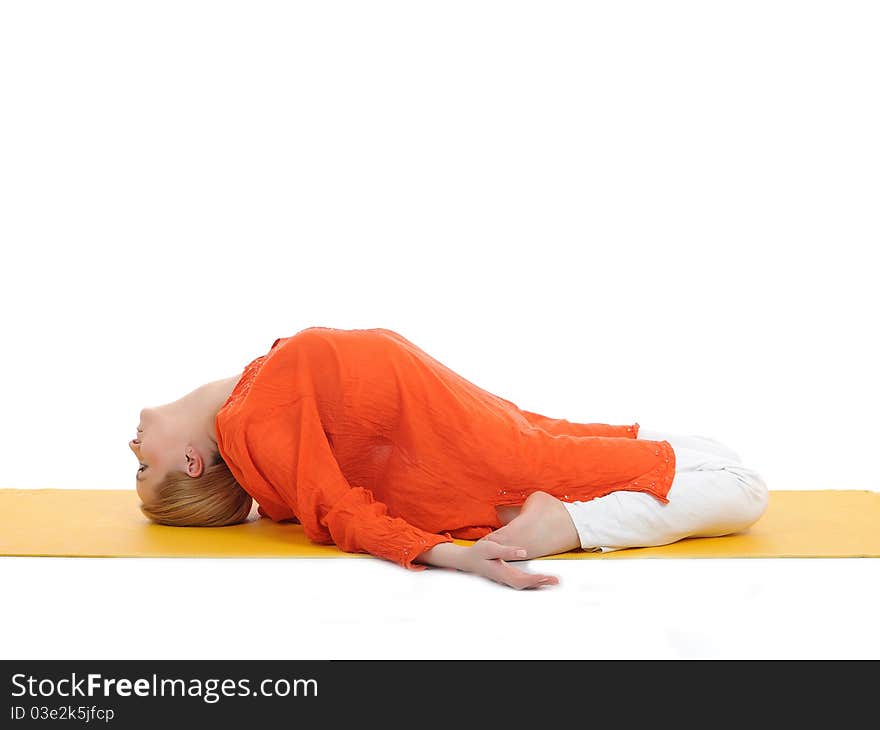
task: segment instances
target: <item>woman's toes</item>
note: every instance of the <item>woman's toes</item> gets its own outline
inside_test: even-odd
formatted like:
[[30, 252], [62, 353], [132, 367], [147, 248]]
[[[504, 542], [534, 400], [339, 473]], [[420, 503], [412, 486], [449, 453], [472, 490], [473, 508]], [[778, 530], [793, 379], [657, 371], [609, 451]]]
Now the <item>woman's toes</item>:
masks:
[[503, 543], [504, 542], [502, 533], [500, 535], [498, 530], [491, 532], [484, 536], [479, 539], [482, 540], [487, 540], [499, 543]]

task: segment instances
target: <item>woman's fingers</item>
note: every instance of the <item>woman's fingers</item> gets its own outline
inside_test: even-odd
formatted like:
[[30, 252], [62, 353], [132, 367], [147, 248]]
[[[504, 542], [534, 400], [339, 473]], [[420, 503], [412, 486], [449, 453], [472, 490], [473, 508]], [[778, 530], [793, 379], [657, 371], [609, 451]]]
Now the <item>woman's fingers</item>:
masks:
[[543, 585], [555, 585], [560, 582], [556, 577], [543, 574], [530, 573], [510, 565], [507, 561], [528, 560], [527, 551], [524, 547], [504, 545], [482, 538], [469, 548], [475, 558], [473, 570], [495, 581], [517, 589], [534, 588]]
[[521, 546], [511, 546], [498, 543], [491, 540], [484, 539], [474, 544], [480, 546], [481, 555], [485, 558], [494, 559], [510, 560], [510, 561], [527, 559], [527, 549]]
[[497, 564], [496, 575], [490, 576], [495, 580], [517, 589], [534, 588], [544, 585], [555, 585], [559, 583], [558, 577], [542, 574], [535, 574], [526, 572], [508, 564], [502, 560], [496, 560], [495, 563]]

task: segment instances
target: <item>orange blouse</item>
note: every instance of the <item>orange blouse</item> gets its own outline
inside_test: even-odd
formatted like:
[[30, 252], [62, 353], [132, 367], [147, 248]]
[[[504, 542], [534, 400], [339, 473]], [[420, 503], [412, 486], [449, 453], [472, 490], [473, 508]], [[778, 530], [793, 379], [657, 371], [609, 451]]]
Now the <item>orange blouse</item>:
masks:
[[637, 440], [638, 426], [577, 423], [532, 413], [469, 382], [394, 331], [380, 328], [348, 330], [311, 326], [290, 337], [275, 339], [269, 351], [250, 362], [215, 418], [218, 450], [237, 481], [257, 501], [259, 514], [276, 521], [296, 520], [312, 542], [334, 545], [346, 552], [366, 552], [417, 571], [427, 567], [411, 560], [435, 545], [456, 538], [476, 540], [501, 526], [495, 506], [521, 504], [532, 491], [543, 490], [564, 501], [586, 501], [618, 490], [645, 491], [665, 503], [675, 472], [675, 453], [668, 441]]

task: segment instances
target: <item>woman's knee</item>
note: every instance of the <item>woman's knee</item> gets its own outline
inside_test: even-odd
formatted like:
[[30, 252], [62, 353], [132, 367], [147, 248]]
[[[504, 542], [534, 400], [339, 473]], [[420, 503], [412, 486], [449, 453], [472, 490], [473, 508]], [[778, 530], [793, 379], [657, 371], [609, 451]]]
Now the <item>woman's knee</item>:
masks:
[[680, 493], [670, 492], [670, 498], [679, 503], [675, 514], [683, 527], [690, 529], [690, 534], [698, 537], [721, 536], [745, 531], [760, 519], [768, 507], [769, 495], [766, 485], [760, 475], [737, 464], [728, 464], [716, 470], [694, 471], [678, 476]]
[[769, 489], [761, 476], [753, 470], [736, 465], [724, 468], [736, 476], [741, 485], [743, 498], [740, 513], [740, 518], [743, 529], [757, 522], [765, 513], [769, 504]]

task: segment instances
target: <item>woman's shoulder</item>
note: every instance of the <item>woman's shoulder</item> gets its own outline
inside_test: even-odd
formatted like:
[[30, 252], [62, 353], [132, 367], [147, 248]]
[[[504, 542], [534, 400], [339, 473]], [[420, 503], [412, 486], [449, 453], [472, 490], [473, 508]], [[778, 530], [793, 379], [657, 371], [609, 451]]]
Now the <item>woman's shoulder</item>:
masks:
[[278, 338], [272, 345], [270, 351], [279, 346], [292, 346], [298, 349], [331, 345], [342, 347], [350, 346], [355, 348], [374, 347], [392, 347], [409, 346], [411, 343], [398, 333], [391, 329], [379, 327], [369, 328], [336, 328], [324, 326], [311, 326], [301, 330], [289, 337]]
[[389, 337], [398, 339], [402, 336], [392, 330], [380, 327], [368, 328], [337, 328], [317, 325], [307, 327], [298, 331], [293, 335], [286, 337], [280, 337], [273, 342], [273, 347], [280, 342], [292, 340], [305, 340], [321, 338], [331, 338], [362, 339], [380, 337]]
[[285, 370], [298, 373], [299, 378], [305, 377], [309, 372], [313, 378], [327, 378], [340, 371], [345, 371], [356, 367], [361, 374], [374, 369], [388, 368], [390, 360], [397, 361], [406, 352], [410, 350], [409, 343], [395, 332], [385, 328], [344, 329], [321, 326], [313, 326], [303, 329], [291, 336], [278, 338], [268, 352], [264, 368], [267, 375]]

